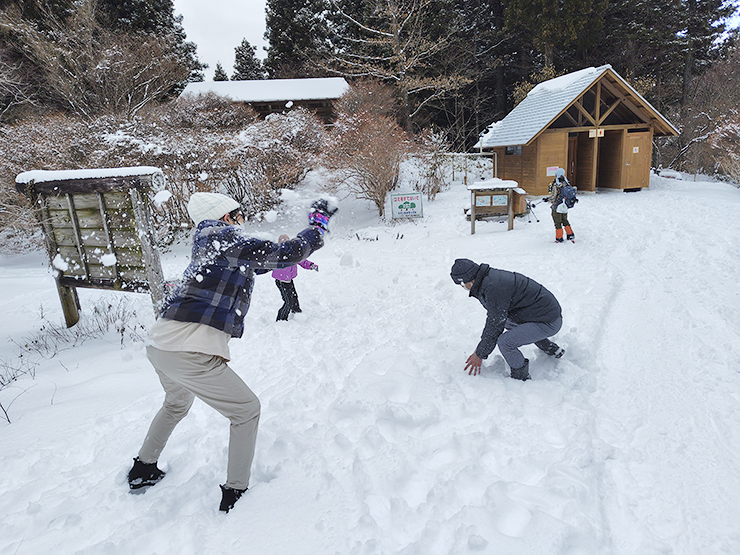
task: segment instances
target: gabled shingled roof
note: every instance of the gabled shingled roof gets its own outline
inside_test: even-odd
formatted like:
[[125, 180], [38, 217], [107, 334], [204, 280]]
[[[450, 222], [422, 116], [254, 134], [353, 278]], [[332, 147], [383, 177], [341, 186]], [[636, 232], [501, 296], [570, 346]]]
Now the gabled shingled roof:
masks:
[[[552, 79], [539, 84], [501, 121], [493, 123], [483, 134], [475, 148], [487, 148], [526, 145], [530, 144], [544, 131], [556, 122], [600, 79], [604, 79], [605, 85], [615, 97], [620, 98], [620, 110], [646, 125], [652, 122], [656, 135], [678, 135], [677, 129], [655, 109], [633, 88], [607, 64], [597, 68], [591, 67]], [[558, 127], [568, 127], [568, 125], [558, 125]]]

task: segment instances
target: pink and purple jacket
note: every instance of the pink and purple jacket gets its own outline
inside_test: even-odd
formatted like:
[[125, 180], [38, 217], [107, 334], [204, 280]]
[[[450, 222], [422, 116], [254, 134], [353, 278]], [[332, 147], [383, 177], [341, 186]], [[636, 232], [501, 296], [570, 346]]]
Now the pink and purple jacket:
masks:
[[[276, 269], [272, 271], [272, 277], [278, 280], [286, 282], [290, 281], [297, 276], [297, 265], [293, 265], [285, 268]], [[300, 266], [305, 269], [310, 269], [314, 264], [307, 259], [299, 263]]]

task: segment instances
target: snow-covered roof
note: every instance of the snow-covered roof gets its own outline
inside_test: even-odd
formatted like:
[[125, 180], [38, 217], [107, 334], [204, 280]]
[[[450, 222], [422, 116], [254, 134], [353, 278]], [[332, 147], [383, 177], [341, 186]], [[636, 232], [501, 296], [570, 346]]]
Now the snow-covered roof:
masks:
[[65, 181], [81, 179], [107, 178], [114, 177], [126, 177], [146, 175], [161, 174], [162, 170], [158, 167], [142, 166], [135, 167], [105, 168], [74, 170], [33, 170], [20, 173], [16, 177], [15, 182], [21, 184], [51, 182], [54, 181]]
[[518, 188], [518, 182], [513, 180], [503, 180], [499, 178], [491, 178], [486, 180], [474, 182], [473, 184], [467, 186], [467, 190], [481, 190], [504, 189], [514, 189]]
[[526, 145], [560, 116], [577, 99], [582, 95], [603, 75], [608, 72], [627, 90], [632, 98], [638, 99], [641, 105], [668, 130], [678, 134], [677, 130], [650, 105], [643, 97], [612, 69], [611, 65], [607, 64], [599, 67], [590, 67], [543, 82], [534, 87], [523, 101], [519, 104], [502, 120], [493, 123], [482, 135], [475, 148], [485, 148]]
[[205, 94], [211, 92], [240, 102], [280, 102], [310, 100], [323, 100], [339, 98], [350, 87], [345, 79], [340, 77], [324, 78], [286, 79], [235, 81], [201, 82], [188, 84], [180, 96], [188, 94]]

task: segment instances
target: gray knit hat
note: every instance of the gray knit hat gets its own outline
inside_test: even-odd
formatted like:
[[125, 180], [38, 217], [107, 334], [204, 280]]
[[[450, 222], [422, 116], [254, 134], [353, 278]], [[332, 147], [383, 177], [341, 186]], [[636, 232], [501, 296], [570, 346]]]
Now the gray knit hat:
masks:
[[205, 220], [218, 220], [230, 212], [240, 207], [239, 203], [230, 197], [219, 193], [199, 192], [192, 194], [189, 200], [187, 209], [190, 216], [196, 225]]
[[451, 269], [451, 277], [456, 284], [460, 284], [472, 282], [474, 280], [479, 269], [479, 265], [468, 259], [456, 259]]

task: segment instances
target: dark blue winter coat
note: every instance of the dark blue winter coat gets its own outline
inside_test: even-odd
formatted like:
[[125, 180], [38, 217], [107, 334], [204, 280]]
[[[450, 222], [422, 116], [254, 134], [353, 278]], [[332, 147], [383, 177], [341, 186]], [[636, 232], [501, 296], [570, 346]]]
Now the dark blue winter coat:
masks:
[[243, 320], [248, 310], [253, 287], [255, 270], [281, 268], [297, 264], [323, 245], [323, 236], [316, 228], [310, 227], [300, 232], [297, 238], [281, 243], [276, 243], [247, 236], [241, 228], [219, 220], [204, 220], [197, 227], [194, 238], [191, 261], [184, 273], [182, 284], [178, 287], [173, 296], [166, 300], [160, 315], [164, 318], [177, 321], [201, 323], [223, 331], [234, 337], [241, 337], [244, 329]]
[[530, 322], [551, 323], [562, 316], [561, 308], [555, 296], [539, 283], [519, 273], [491, 268], [485, 264], [481, 264], [470, 292], [470, 296], [477, 298], [487, 311], [487, 317], [481, 340], [476, 349], [476, 355], [485, 359], [495, 348], [499, 336], [503, 333], [507, 318], [518, 324]]

